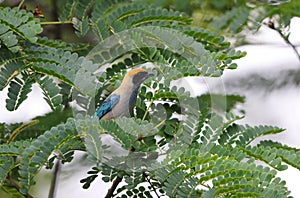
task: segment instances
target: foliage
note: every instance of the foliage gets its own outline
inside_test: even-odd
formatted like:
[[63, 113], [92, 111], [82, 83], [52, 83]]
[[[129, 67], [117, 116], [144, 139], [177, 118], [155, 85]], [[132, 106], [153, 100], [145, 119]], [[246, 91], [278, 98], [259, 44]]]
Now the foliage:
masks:
[[[97, 176], [101, 176], [104, 182], [125, 182], [109, 195], [119, 197], [148, 197], [155, 196], [184, 197], [287, 197], [290, 193], [285, 184], [276, 174], [287, 169], [289, 164], [299, 170], [299, 149], [266, 140], [260, 141], [259, 137], [280, 133], [283, 129], [271, 126], [258, 126], [240, 125], [235, 122], [243, 118], [243, 111], [238, 115], [233, 114], [238, 103], [244, 102], [244, 97], [236, 95], [207, 94], [192, 97], [177, 81], [189, 76], [221, 77], [225, 69], [234, 69], [238, 66], [233, 61], [247, 55], [243, 52], [234, 50], [224, 38], [212, 30], [193, 26], [192, 18], [186, 14], [175, 10], [181, 9], [175, 0], [172, 9], [161, 1], [153, 4], [137, 1], [64, 0], [58, 12], [60, 18], [55, 24], [72, 24], [75, 33], [80, 39], [75, 43], [67, 43], [60, 39], [54, 40], [40, 36], [44, 24], [51, 23], [35, 17], [30, 11], [18, 8], [0, 7], [0, 91], [8, 87], [6, 106], [7, 110], [16, 111], [28, 97], [34, 83], [39, 86], [52, 112], [26, 123], [0, 123], [0, 183], [2, 191], [17, 197], [29, 195], [30, 188], [35, 184], [35, 176], [43, 166], [52, 170], [56, 159], [64, 163], [72, 161], [74, 152], [79, 150], [87, 153], [87, 159], [95, 166], [81, 182], [84, 188], [88, 188]], [[141, 86], [136, 104], [134, 117], [128, 118], [122, 117], [112, 120], [99, 120], [93, 116], [95, 109], [119, 84], [126, 70], [141, 66], [156, 74]], [[229, 30], [235, 33], [240, 32], [250, 21], [254, 7], [244, 1], [234, 8], [236, 1], [196, 1], [199, 7], [208, 7], [218, 14], [226, 9], [226, 13], [208, 24], [216, 30]], [[265, 9], [255, 21], [261, 23], [263, 18], [277, 15], [290, 4], [275, 7], [264, 3], [254, 4]], [[288, 26], [298, 4], [292, 3], [295, 7], [290, 7], [289, 15], [279, 18], [284, 26]], [[78, 43], [82, 37], [98, 43]], [[112, 137], [114, 144], [109, 144], [104, 141], [106, 136]], [[183, 11], [191, 8], [188, 3]]]
[[[220, 32], [224, 35], [235, 38], [235, 45], [242, 45], [246, 42], [253, 42], [250, 40], [245, 39], [245, 35], [251, 32], [255, 32], [262, 26], [270, 28], [278, 32], [284, 41], [286, 41], [289, 46], [290, 26], [291, 20], [296, 17], [299, 17], [300, 2], [293, 0], [241, 0], [237, 1], [233, 0], [222, 1], [216, 0], [190, 0], [183, 2], [176, 0], [164, 1], [152, 0], [148, 0], [147, 3], [154, 3], [161, 6], [173, 8], [184, 11], [192, 15], [195, 20], [193, 24]], [[144, 0], [137, 0], [138, 2], [143, 1]]]

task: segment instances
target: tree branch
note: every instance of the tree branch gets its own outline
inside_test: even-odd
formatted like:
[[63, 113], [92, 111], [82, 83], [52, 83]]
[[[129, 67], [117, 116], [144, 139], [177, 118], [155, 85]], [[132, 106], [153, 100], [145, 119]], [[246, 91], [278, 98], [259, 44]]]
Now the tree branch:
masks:
[[54, 166], [53, 174], [53, 178], [52, 178], [49, 192], [48, 197], [49, 198], [54, 198], [55, 196], [56, 189], [56, 185], [58, 182], [58, 178], [60, 167], [60, 160], [57, 160]]
[[[7, 179], [9, 182], [10, 186], [11, 186], [17, 190], [19, 193], [20, 191], [20, 186], [15, 182], [14, 181], [11, 176], [10, 174], [7, 175]], [[28, 194], [23, 196], [26, 198], [32, 198], [34, 197], [29, 194]]]
[[298, 51], [297, 50], [296, 46], [291, 43], [287, 35], [286, 37], [282, 32], [281, 30], [277, 29], [276, 30], [288, 45], [291, 46], [293, 50], [297, 56], [300, 63], [300, 55]]
[[118, 185], [122, 180], [122, 177], [118, 176], [117, 176], [113, 182], [112, 186], [111, 187], [108, 191], [105, 197], [105, 198], [109, 198], [113, 197], [113, 194]]
[[289, 37], [289, 35], [285, 35], [279, 27], [275, 27], [275, 25], [273, 21], [271, 19], [269, 22], [264, 25], [266, 25], [271, 29], [275, 30], [281, 37], [286, 43], [287, 44], [291, 47], [292, 47], [293, 50], [297, 56], [297, 57], [300, 63], [300, 55], [298, 51], [297, 50], [296, 46], [290, 42]]

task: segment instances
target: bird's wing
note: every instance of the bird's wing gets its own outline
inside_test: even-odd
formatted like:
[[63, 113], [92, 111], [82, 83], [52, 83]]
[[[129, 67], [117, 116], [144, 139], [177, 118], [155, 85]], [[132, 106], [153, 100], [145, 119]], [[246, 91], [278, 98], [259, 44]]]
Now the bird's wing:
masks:
[[105, 100], [97, 110], [96, 109], [95, 115], [99, 117], [100, 120], [106, 113], [107, 113], [112, 110], [114, 106], [118, 103], [120, 99], [120, 95], [116, 94], [114, 94], [112, 95]]

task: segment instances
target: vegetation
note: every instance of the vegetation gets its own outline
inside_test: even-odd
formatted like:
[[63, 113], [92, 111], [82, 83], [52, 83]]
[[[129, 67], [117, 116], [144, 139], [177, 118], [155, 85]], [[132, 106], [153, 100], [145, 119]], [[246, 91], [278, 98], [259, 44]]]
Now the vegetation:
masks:
[[[23, 1], [14, 6], [4, 4], [0, 8], [0, 91], [8, 87], [6, 107], [9, 111], [16, 111], [28, 97], [34, 83], [39, 86], [52, 112], [34, 119], [27, 123], [0, 123], [0, 190], [13, 197], [32, 197], [30, 190], [35, 183], [35, 177], [41, 168], [56, 169], [55, 164], [71, 162], [75, 151], [85, 151], [88, 159], [94, 166], [81, 181], [83, 188], [88, 188], [98, 175], [105, 182], [113, 182], [105, 197], [288, 197], [290, 193], [284, 181], [277, 176], [277, 172], [286, 170], [289, 165], [300, 169], [300, 150], [269, 140], [260, 140], [259, 137], [280, 133], [284, 130], [274, 126], [259, 126], [239, 125], [236, 121], [243, 119], [244, 111], [237, 111], [236, 104], [244, 102], [244, 97], [236, 95], [224, 95], [209, 93], [199, 96], [193, 96], [175, 81], [190, 76], [200, 76], [220, 78], [226, 69], [234, 69], [238, 66], [233, 61], [247, 55], [243, 52], [234, 50], [224, 36], [240, 36], [246, 31], [254, 31], [264, 24], [277, 31], [289, 45], [294, 46], [289, 40], [288, 28], [292, 17], [299, 16], [300, 1], [224, 1], [214, 0], [182, 1], [70, 0], [59, 1], [49, 10], [41, 5], [35, 8], [31, 2]], [[134, 117], [128, 118], [123, 117], [108, 121], [96, 119], [93, 115], [96, 107], [119, 85], [126, 70], [135, 67], [143, 67], [155, 73], [155, 77], [148, 80], [141, 87], [136, 105]], [[116, 145], [108, 145], [102, 141], [103, 134], [109, 134], [115, 141]], [[52, 197], [56, 187], [54, 182], [48, 197]], [[49, 31], [49, 25], [58, 29], [54, 34]]]

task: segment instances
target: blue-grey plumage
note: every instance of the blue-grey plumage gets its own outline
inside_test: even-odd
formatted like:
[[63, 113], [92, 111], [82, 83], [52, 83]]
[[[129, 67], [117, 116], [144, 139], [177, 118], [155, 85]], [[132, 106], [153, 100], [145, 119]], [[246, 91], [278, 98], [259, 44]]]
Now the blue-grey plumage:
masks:
[[100, 118], [102, 118], [107, 112], [111, 111], [114, 106], [118, 103], [120, 99], [120, 95], [114, 94], [112, 95], [105, 100], [100, 107], [96, 110], [95, 115], [96, 115]]
[[150, 72], [148, 72], [141, 68], [137, 68], [130, 71], [126, 74], [120, 86], [114, 91], [108, 97], [100, 106], [96, 111], [95, 114], [97, 116], [101, 119], [111, 119], [122, 116], [130, 116], [130, 113], [133, 109], [135, 105], [137, 96], [138, 90], [142, 82], [143, 82], [148, 78], [154, 75]]

